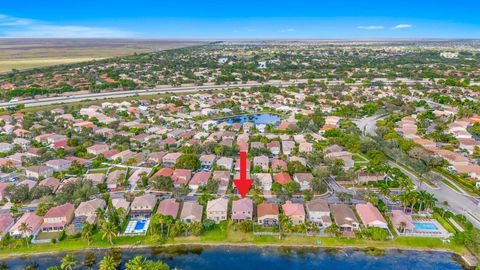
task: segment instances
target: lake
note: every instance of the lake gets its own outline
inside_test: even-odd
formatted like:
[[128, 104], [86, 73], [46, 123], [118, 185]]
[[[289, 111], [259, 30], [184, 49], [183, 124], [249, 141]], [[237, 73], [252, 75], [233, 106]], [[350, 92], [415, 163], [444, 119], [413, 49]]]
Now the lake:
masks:
[[266, 124], [264, 125], [271, 124], [277, 126], [279, 125], [281, 119], [279, 115], [267, 113], [262, 113], [264, 114], [259, 114], [243, 115], [224, 118], [217, 120], [217, 122], [222, 123], [220, 122], [225, 122], [229, 124], [238, 123], [242, 124], [246, 122], [251, 122], [255, 124], [255, 125]]
[[[222, 247], [179, 246], [175, 247], [139, 248], [128, 249], [116, 252], [117, 256], [121, 255], [122, 261], [122, 269], [124, 269], [124, 262], [138, 255], [157, 260], [162, 260], [173, 268], [188, 270], [200, 270], [221, 269], [236, 270], [259, 269], [265, 270], [272, 269], [276, 270], [309, 269], [336, 269], [357, 270], [366, 269], [370, 270], [391, 269], [405, 269], [437, 270], [464, 269], [460, 261], [460, 257], [454, 254], [438, 252], [390, 250], [370, 253], [364, 250], [350, 249], [305, 248], [249, 247]], [[61, 253], [53, 255], [28, 256], [9, 259], [0, 261], [8, 265], [10, 269], [23, 269], [27, 264], [36, 263], [39, 269], [45, 269], [50, 266], [60, 265], [60, 260], [67, 253]], [[113, 250], [92, 250], [97, 257], [97, 261]], [[72, 253], [83, 266], [83, 261], [86, 251]], [[97, 263], [92, 269], [98, 269]]]

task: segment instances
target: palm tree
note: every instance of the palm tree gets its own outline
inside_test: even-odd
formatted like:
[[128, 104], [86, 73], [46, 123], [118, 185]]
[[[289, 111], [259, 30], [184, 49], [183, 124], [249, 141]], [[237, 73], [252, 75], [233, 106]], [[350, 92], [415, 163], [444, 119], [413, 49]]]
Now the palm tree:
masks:
[[193, 236], [199, 236], [202, 232], [202, 224], [199, 222], [194, 222], [190, 224], [189, 229]]
[[66, 255], [66, 256], [62, 258], [61, 263], [61, 269], [66, 270], [72, 270], [76, 264], [77, 262], [74, 256], [72, 255]]
[[83, 239], [87, 240], [87, 244], [89, 245], [91, 244], [91, 240], [93, 235], [93, 228], [94, 228], [93, 224], [92, 224], [85, 222], [82, 229], [81, 235], [82, 239]]
[[116, 270], [119, 264], [113, 257], [114, 256], [105, 256], [101, 262], [100, 263], [100, 270]]
[[399, 228], [398, 228], [402, 233], [404, 232], [406, 227], [406, 223], [405, 221], [401, 221], [399, 225]]
[[145, 260], [141, 257], [143, 256], [137, 256], [127, 262], [125, 266], [126, 268], [124, 269], [129, 270], [142, 270], [145, 266]]
[[419, 211], [422, 211], [423, 209], [423, 207], [425, 203], [428, 196], [428, 193], [424, 190], [422, 190], [417, 193], [419, 203], [420, 203], [419, 207]]
[[[19, 230], [22, 234], [23, 235], [31, 234], [32, 232], [32, 228], [26, 223], [24, 222], [20, 224], [19, 229]], [[29, 246], [29, 236], [26, 236], [25, 238], [27, 245], [28, 248]]]
[[150, 230], [149, 228], [150, 235], [152, 235], [156, 233], [158, 233], [158, 231], [157, 229], [160, 224], [160, 216], [158, 214], [154, 213], [151, 217], [150, 222]]
[[183, 231], [183, 225], [178, 219], [171, 227], [170, 231], [169, 232], [171, 237], [174, 238], [180, 235]]
[[335, 236], [338, 236], [340, 234], [340, 230], [339, 226], [334, 223], [333, 222], [330, 226], [325, 229], [325, 233], [326, 232]]
[[425, 207], [428, 209], [432, 209], [435, 205], [438, 200], [437, 199], [435, 196], [429, 193], [428, 192], [425, 198]]
[[379, 185], [378, 190], [379, 188], [379, 193], [385, 197], [387, 197], [390, 193], [390, 189], [387, 184], [382, 183], [382, 184]]
[[413, 215], [414, 209], [414, 208], [419, 199], [418, 195], [419, 194], [415, 191], [408, 193], [409, 201], [411, 204], [411, 212]]
[[106, 239], [111, 243], [109, 244], [113, 245], [113, 239], [117, 236], [118, 232], [118, 229], [116, 225], [111, 222], [107, 221], [109, 222], [104, 222], [101, 229], [102, 237], [102, 239]]

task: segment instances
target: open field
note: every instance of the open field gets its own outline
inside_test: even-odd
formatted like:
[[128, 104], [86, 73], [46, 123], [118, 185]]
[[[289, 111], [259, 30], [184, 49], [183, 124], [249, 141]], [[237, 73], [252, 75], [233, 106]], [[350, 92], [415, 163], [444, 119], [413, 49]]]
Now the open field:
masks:
[[7, 72], [13, 69], [26, 69], [54, 65], [80, 62], [117, 56], [128, 55], [136, 53], [142, 53], [204, 44], [206, 41], [182, 40], [163, 40], [111, 39], [0, 39], [0, 72]]

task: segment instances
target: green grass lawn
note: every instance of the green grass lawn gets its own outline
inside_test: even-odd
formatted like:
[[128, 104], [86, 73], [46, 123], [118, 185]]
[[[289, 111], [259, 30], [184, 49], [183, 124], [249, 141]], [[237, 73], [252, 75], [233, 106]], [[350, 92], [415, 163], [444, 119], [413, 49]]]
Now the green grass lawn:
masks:
[[[425, 249], [448, 250], [461, 254], [465, 253], [465, 248], [454, 243], [445, 243], [440, 239], [435, 238], [413, 237], [398, 237], [388, 241], [374, 241], [352, 238], [320, 237], [294, 236], [286, 236], [280, 239], [279, 236], [268, 235], [266, 236], [255, 236], [251, 233], [243, 233], [231, 226], [226, 229], [222, 229], [218, 227], [198, 237], [191, 236], [185, 237], [178, 237], [174, 239], [161, 239], [158, 235], [135, 236], [127, 236], [117, 237], [114, 241], [114, 246], [124, 247], [129, 246], [160, 246], [166, 244], [222, 244], [245, 245], [249, 244], [261, 246], [270, 245], [301, 246], [344, 247], [373, 247], [383, 249], [389, 248], [410, 249]], [[68, 237], [64, 240], [58, 243], [32, 244], [28, 248], [24, 241], [19, 241], [14, 247], [0, 249], [0, 256], [6, 256], [13, 253], [20, 254], [82, 250], [88, 248], [107, 248], [112, 247], [108, 241], [102, 239], [100, 233], [96, 233], [93, 238], [90, 246], [85, 239]]]

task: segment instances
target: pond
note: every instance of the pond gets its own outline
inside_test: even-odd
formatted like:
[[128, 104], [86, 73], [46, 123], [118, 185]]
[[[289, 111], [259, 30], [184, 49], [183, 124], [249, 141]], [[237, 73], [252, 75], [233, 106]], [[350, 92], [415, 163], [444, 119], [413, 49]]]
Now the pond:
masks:
[[[437, 270], [464, 269], [458, 255], [448, 253], [424, 251], [381, 250], [369, 251], [353, 249], [300, 248], [274, 247], [221, 247], [178, 246], [174, 247], [140, 248], [125, 249], [84, 251], [72, 253], [78, 261], [82, 269], [87, 269], [83, 264], [87, 252], [97, 257], [97, 263], [91, 268], [98, 269], [98, 263], [104, 255], [109, 254], [122, 259], [122, 264], [120, 269], [124, 269], [124, 263], [134, 257], [140, 255], [149, 259], [161, 260], [169, 265], [171, 269], [196, 270], [224, 269], [235, 270], [258, 269], [266, 270], [271, 269], [279, 270], [306, 269], [341, 269], [352, 270], [408, 269]], [[37, 264], [38, 269], [45, 269], [50, 266], [60, 265], [61, 258], [67, 253], [33, 256], [32, 255], [4, 260], [0, 262], [8, 265], [9, 269], [24, 269], [26, 265]]]
[[265, 124], [263, 125], [271, 124], [277, 126], [280, 124], [281, 119], [279, 115], [267, 113], [262, 113], [264, 114], [259, 114], [243, 115], [224, 118], [217, 120], [217, 122], [222, 123], [220, 122], [225, 122], [229, 124], [238, 123], [242, 124], [246, 122], [251, 122], [255, 124], [256, 125]]

